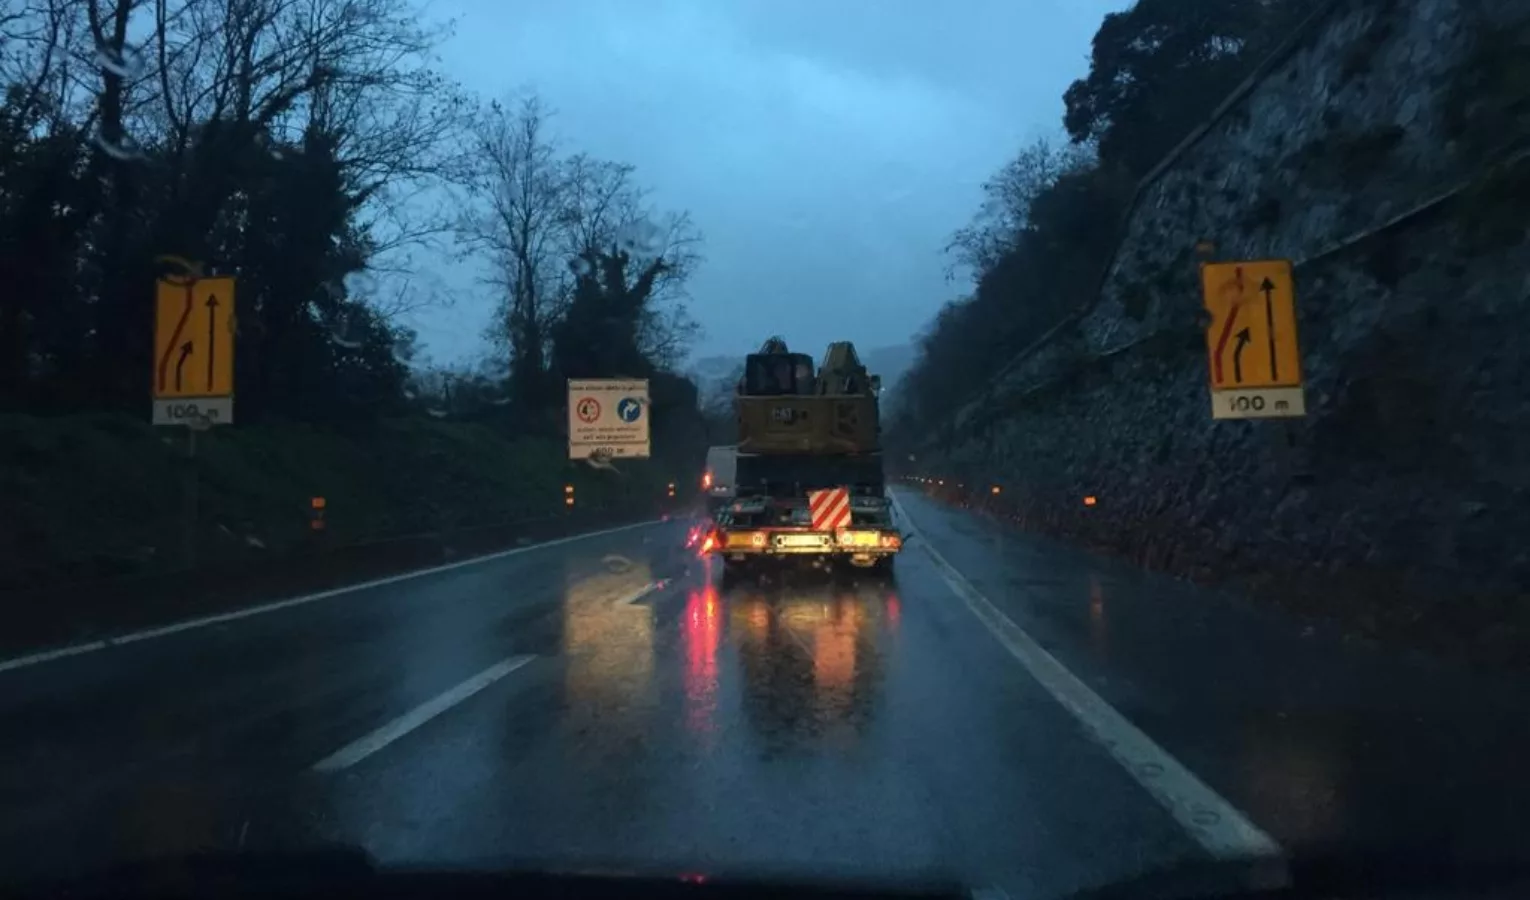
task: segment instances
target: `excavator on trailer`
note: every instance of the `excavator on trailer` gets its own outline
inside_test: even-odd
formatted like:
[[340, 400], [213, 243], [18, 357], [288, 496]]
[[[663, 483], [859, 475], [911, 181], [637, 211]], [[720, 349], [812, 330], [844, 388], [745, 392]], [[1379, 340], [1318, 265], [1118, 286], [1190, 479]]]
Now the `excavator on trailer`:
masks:
[[815, 372], [810, 355], [791, 352], [782, 338], [772, 337], [747, 358], [735, 399], [738, 426], [737, 445], [732, 449], [730, 497], [712, 508], [714, 527], [703, 543], [706, 552], [722, 559], [725, 579], [751, 563], [807, 558], [822, 563], [842, 560], [861, 568], [889, 569], [903, 545], [886, 492], [879, 419], [880, 378], [867, 372], [850, 341], [831, 343]]

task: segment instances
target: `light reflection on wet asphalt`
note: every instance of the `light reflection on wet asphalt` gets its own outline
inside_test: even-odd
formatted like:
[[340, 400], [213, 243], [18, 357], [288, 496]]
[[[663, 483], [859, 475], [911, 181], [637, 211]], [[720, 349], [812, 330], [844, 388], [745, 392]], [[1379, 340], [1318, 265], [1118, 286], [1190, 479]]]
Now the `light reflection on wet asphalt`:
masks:
[[[1012, 658], [956, 599], [922, 550], [904, 552], [895, 579], [807, 573], [728, 586], [688, 544], [686, 521], [589, 538], [230, 624], [0, 675], [0, 864], [9, 872], [44, 871], [80, 861], [222, 849], [249, 853], [330, 842], [361, 846], [385, 862], [604, 866], [800, 875], [944, 875], [1033, 897], [1111, 881], [1203, 852]], [[1492, 783], [1482, 764], [1515, 756], [1526, 746], [1525, 725], [1481, 719], [1507, 709], [1511, 687], [1406, 667], [1209, 598], [1086, 555], [1055, 548], [906, 494], [921, 531], [972, 583], [1113, 706], [1288, 847], [1358, 836], [1383, 841], [1471, 818], [1471, 839], [1530, 845], [1514, 811], [1527, 789]], [[502, 662], [523, 656], [531, 661], [338, 772], [313, 772], [312, 764]], [[1417, 765], [1433, 766], [1429, 785], [1416, 778]]]

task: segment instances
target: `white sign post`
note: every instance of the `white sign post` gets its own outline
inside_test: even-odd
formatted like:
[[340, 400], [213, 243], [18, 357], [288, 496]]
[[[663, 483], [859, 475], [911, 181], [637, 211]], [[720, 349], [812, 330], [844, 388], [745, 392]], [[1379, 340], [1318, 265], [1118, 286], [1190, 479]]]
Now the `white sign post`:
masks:
[[646, 379], [569, 379], [568, 384], [568, 413], [569, 459], [580, 460], [592, 458], [645, 458], [651, 455], [649, 384]]

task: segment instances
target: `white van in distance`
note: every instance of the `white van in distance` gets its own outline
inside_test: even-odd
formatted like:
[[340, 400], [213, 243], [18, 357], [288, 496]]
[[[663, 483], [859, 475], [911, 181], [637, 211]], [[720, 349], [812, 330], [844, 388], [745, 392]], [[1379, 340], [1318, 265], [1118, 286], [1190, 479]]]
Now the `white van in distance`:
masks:
[[707, 507], [709, 512], [732, 501], [735, 495], [735, 482], [737, 466], [737, 445], [709, 447], [706, 460], [706, 467], [702, 477], [702, 488], [707, 500]]

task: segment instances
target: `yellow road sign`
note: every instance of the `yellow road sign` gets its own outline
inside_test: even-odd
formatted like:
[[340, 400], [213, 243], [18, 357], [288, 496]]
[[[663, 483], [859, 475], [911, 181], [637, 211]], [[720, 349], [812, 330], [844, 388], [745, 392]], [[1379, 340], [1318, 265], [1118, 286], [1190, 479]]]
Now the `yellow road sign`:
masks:
[[153, 389], [154, 399], [225, 397], [233, 394], [234, 328], [234, 279], [230, 277], [195, 279], [167, 279], [157, 281]]
[[1213, 416], [1219, 418], [1239, 418], [1304, 415], [1299, 346], [1297, 336], [1292, 268], [1287, 259], [1203, 264], [1201, 271], [1204, 305], [1211, 318], [1206, 331], [1210, 384], [1213, 394]]

